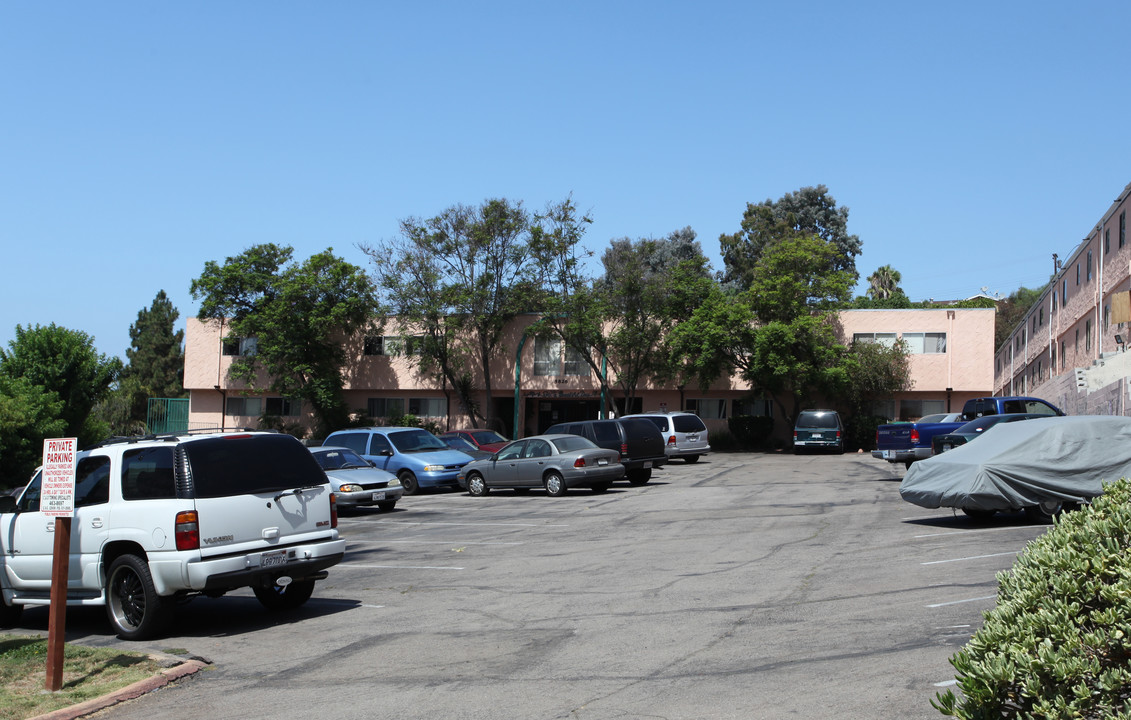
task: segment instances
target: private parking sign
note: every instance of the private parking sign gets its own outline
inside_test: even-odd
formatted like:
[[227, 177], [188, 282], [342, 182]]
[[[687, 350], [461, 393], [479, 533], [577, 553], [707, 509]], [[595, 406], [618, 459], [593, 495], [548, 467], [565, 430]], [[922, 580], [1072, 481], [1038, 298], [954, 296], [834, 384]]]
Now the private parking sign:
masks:
[[75, 478], [77, 443], [77, 438], [61, 438], [44, 440], [40, 511], [47, 517], [72, 517], [74, 513]]

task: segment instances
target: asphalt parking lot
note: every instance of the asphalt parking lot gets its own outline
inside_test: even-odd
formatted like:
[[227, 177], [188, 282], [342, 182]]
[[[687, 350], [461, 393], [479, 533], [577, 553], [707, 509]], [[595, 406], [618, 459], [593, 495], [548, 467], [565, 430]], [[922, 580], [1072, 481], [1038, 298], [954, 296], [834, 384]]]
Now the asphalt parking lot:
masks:
[[[98, 717], [333, 718], [941, 718], [928, 701], [954, 682], [948, 658], [966, 642], [995, 600], [997, 572], [1009, 568], [1026, 543], [1047, 529], [1015, 516], [980, 525], [948, 510], [924, 510], [900, 501], [897, 483], [904, 469], [865, 455], [713, 454], [692, 465], [672, 463], [641, 488], [618, 482], [606, 495], [574, 490], [562, 498], [497, 491], [482, 499], [449, 492], [408, 497], [391, 513], [363, 512], [341, 518], [348, 554], [301, 611], [269, 616], [248, 592], [194, 601], [182, 607], [168, 637], [148, 643], [123, 643], [112, 636], [99, 608], [74, 611], [68, 617], [69, 640], [140, 650], [184, 650], [214, 663], [191, 679], [100, 713]], [[47, 612], [38, 608], [25, 613], [23, 630], [47, 633]]]

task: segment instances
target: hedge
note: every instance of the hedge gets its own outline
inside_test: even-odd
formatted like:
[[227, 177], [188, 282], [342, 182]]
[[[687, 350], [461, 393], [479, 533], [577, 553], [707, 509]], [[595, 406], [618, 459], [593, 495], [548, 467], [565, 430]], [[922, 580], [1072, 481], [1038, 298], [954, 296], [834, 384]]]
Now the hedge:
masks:
[[1084, 509], [1062, 515], [1049, 531], [1029, 544], [1010, 571], [999, 573], [998, 606], [986, 613], [984, 625], [950, 661], [956, 671], [961, 698], [949, 690], [931, 702], [942, 714], [962, 718], [1131, 718], [1131, 569], [1131, 484], [1126, 478], [1106, 486], [1105, 494]]

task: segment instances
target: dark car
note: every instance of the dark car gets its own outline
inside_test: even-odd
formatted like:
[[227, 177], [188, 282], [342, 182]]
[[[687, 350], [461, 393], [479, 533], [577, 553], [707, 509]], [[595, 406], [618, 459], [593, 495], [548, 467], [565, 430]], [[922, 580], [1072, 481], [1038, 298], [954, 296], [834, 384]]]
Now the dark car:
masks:
[[1053, 416], [1043, 414], [1024, 413], [1009, 415], [987, 415], [966, 423], [950, 433], [938, 435], [932, 438], [932, 451], [936, 455], [972, 441], [980, 436], [989, 429], [998, 424]]
[[653, 468], [661, 467], [667, 460], [664, 439], [659, 429], [650, 421], [639, 418], [620, 418], [603, 420], [592, 420], [557, 424], [550, 427], [545, 434], [571, 434], [585, 437], [598, 446], [619, 452], [620, 460], [626, 471], [626, 476], [630, 483], [640, 485], [649, 482]]
[[830, 450], [837, 453], [844, 453], [843, 425], [837, 411], [818, 409], [809, 409], [801, 412], [796, 421], [793, 436], [795, 454], [799, 454], [808, 449], [817, 449]]

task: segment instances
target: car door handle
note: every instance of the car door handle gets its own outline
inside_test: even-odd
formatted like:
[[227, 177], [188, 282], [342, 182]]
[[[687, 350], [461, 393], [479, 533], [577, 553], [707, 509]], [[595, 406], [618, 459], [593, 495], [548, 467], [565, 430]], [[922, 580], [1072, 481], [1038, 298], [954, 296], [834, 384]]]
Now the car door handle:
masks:
[[91, 527], [95, 528], [99, 528], [103, 527], [103, 519], [99, 517], [94, 517], [96, 518], [91, 518]]

